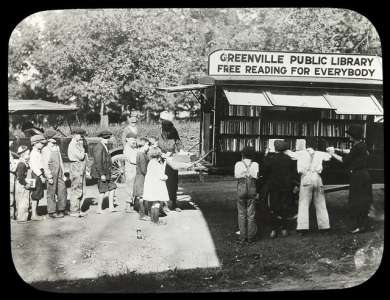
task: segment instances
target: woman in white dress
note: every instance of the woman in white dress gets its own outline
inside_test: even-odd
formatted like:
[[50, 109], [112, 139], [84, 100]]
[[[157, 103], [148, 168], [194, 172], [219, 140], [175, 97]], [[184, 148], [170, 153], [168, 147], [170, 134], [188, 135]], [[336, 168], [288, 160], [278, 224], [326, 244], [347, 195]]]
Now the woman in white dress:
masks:
[[143, 197], [147, 204], [148, 215], [151, 215], [151, 208], [153, 204], [165, 202], [169, 201], [169, 196], [165, 180], [166, 181], [168, 178], [165, 174], [165, 165], [161, 159], [161, 152], [160, 148], [156, 147], [151, 147], [148, 152], [149, 158], [150, 160], [147, 167], [147, 171], [145, 176], [144, 187], [144, 192]]

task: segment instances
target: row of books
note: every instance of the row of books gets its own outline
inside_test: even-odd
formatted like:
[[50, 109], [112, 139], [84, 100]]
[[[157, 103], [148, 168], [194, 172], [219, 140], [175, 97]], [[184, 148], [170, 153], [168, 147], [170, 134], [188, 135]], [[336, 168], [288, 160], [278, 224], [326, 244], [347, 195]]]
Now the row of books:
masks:
[[[249, 146], [254, 147], [256, 152], [264, 152], [268, 147], [268, 139], [254, 138], [222, 138], [219, 143], [221, 152], [240, 152], [245, 146]], [[328, 147], [332, 146], [336, 148], [350, 148], [350, 141], [335, 141], [327, 142], [326, 145]], [[285, 139], [285, 141], [289, 143], [289, 148], [294, 151], [297, 139], [291, 138]]]
[[[320, 135], [324, 137], [348, 137], [348, 134], [347, 136], [346, 131], [350, 126], [350, 124], [341, 123], [325, 124], [322, 123], [321, 126], [320, 131]], [[364, 131], [364, 137], [365, 135], [365, 129]]]
[[256, 119], [258, 120], [221, 120], [220, 124], [220, 128], [219, 132], [222, 134], [260, 134], [261, 123], [260, 119]]
[[259, 117], [261, 114], [261, 107], [259, 106], [254, 106], [234, 105], [227, 105], [226, 108], [225, 114], [228, 116], [242, 116], [255, 117]]
[[261, 135], [276, 135], [299, 136], [318, 136], [319, 123], [316, 121], [285, 121], [287, 120], [279, 121], [271, 120], [273, 121], [263, 120], [261, 127]]
[[346, 131], [351, 124], [343, 123], [333, 123], [313, 121], [302, 121], [274, 120], [270, 121], [270, 120], [257, 119], [255, 120], [221, 120], [220, 124], [219, 133], [224, 134], [258, 135], [292, 136], [312, 136], [335, 137], [340, 137], [342, 138], [347, 137]]
[[367, 115], [357, 115], [341, 114], [337, 114], [333, 111], [321, 111], [321, 119], [326, 119], [345, 120], [367, 120]]

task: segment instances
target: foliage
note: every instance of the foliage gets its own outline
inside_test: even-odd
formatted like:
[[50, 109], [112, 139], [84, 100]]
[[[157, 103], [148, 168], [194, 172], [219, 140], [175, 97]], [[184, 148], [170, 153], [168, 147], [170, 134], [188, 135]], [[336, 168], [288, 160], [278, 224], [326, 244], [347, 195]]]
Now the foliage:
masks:
[[[15, 29], [10, 39], [9, 56], [9, 97], [24, 98], [38, 98], [67, 103], [75, 102], [83, 112], [99, 111], [102, 103], [110, 105], [108, 110], [119, 110], [128, 104], [132, 109], [158, 111], [165, 109], [197, 110], [200, 106], [190, 93], [167, 94], [157, 90], [157, 86], [192, 83], [207, 73], [207, 59], [210, 52], [219, 48], [233, 48], [282, 51], [381, 54], [379, 37], [371, 23], [363, 16], [350, 10], [327, 8], [254, 8], [226, 9], [110, 9], [45, 11], [24, 20]], [[43, 27], [32, 23], [35, 19], [43, 20]]]

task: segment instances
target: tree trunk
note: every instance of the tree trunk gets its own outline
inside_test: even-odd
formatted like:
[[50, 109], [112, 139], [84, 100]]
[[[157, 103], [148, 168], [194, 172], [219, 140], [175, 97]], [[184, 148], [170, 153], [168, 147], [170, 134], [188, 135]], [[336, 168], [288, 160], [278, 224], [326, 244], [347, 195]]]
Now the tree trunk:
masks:
[[100, 115], [100, 127], [103, 128], [108, 128], [108, 116], [105, 111], [105, 105], [102, 100], [101, 102]]
[[151, 122], [150, 111], [148, 108], [146, 111], [146, 122], [149, 124]]

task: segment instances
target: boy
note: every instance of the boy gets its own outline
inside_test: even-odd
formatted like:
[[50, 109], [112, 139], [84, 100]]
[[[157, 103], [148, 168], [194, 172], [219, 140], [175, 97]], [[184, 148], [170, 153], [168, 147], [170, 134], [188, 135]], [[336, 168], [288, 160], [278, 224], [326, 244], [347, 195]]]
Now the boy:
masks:
[[44, 197], [44, 184], [46, 180], [44, 172], [44, 165], [41, 151], [47, 141], [43, 135], [34, 135], [30, 138], [32, 149], [30, 155], [29, 163], [31, 171], [31, 175], [32, 179], [35, 179], [35, 187], [31, 194], [32, 206], [31, 208], [32, 212], [31, 220], [36, 221], [40, 221], [43, 219], [37, 215], [37, 209], [39, 201]]
[[[65, 210], [67, 198], [67, 191], [65, 183], [64, 168], [63, 162], [60, 150], [54, 138], [54, 136], [58, 133], [54, 130], [49, 129], [44, 132], [44, 135], [47, 140], [47, 144], [42, 150], [42, 155], [44, 166], [44, 170], [45, 176], [47, 180], [47, 204], [48, 214], [50, 218], [63, 218]], [[57, 202], [56, 199], [56, 194], [57, 196]]]
[[149, 149], [149, 141], [145, 138], [141, 138], [137, 140], [138, 150], [136, 160], [136, 174], [134, 184], [133, 196], [135, 197], [135, 202], [139, 202], [139, 216], [141, 220], [149, 220], [146, 216], [145, 204], [144, 203], [143, 196], [144, 182], [147, 169], [148, 160], [147, 153]]
[[308, 139], [306, 142], [306, 149], [304, 150], [294, 152], [288, 151], [287, 154], [297, 161], [297, 170], [301, 177], [299, 196], [297, 227], [297, 231], [301, 234], [305, 234], [309, 229], [309, 208], [312, 200], [314, 201], [314, 205], [316, 209], [317, 222], [319, 230], [326, 230], [330, 229], [329, 218], [324, 193], [322, 180], [320, 175], [323, 168], [323, 161], [329, 161], [332, 156], [328, 153], [314, 150], [316, 144], [314, 139]]
[[23, 223], [27, 222], [29, 213], [30, 197], [30, 190], [31, 186], [27, 181], [28, 166], [27, 163], [29, 159], [30, 152], [27, 146], [22, 145], [18, 149], [17, 153], [19, 156], [19, 160], [16, 169], [15, 174], [16, 178], [15, 183], [15, 202], [17, 210], [17, 223]]
[[111, 171], [112, 167], [111, 156], [108, 151], [106, 144], [113, 134], [107, 130], [102, 130], [97, 134], [100, 140], [94, 148], [93, 155], [93, 164], [91, 168], [91, 176], [98, 180], [98, 189], [99, 193], [98, 198], [98, 204], [97, 213], [100, 214], [102, 213], [102, 205], [104, 196], [108, 191], [109, 197], [109, 208], [110, 212], [114, 212], [118, 211], [113, 207], [113, 201], [114, 195], [117, 185], [112, 181], [111, 176]]
[[288, 143], [283, 140], [275, 140], [274, 143], [275, 154], [266, 156], [261, 173], [262, 173], [267, 184], [267, 188], [269, 193], [269, 207], [271, 215], [271, 230], [270, 237], [275, 238], [279, 229], [283, 237], [288, 235], [287, 228], [287, 219], [289, 214], [290, 202], [292, 201], [291, 196], [294, 184], [298, 186], [298, 182], [294, 182], [296, 172], [295, 171], [294, 164], [290, 157], [284, 153], [289, 147]]
[[81, 128], [74, 128], [72, 132], [73, 136], [68, 148], [68, 157], [70, 161], [70, 177], [71, 181], [70, 196], [70, 216], [75, 217], [84, 217], [85, 213], [81, 211], [81, 209], [83, 202], [83, 190], [85, 181], [86, 169], [88, 160], [88, 156], [85, 150], [84, 145], [84, 136], [87, 132]]
[[137, 146], [137, 142], [135, 136], [133, 132], [129, 132], [126, 136], [126, 142], [123, 153], [126, 158], [125, 166], [126, 174], [126, 187], [128, 195], [128, 199], [125, 199], [124, 208], [126, 212], [131, 212], [131, 205], [134, 204], [133, 194], [135, 175], [136, 177], [136, 168]]
[[254, 154], [254, 149], [251, 147], [245, 147], [242, 151], [242, 160], [236, 163], [234, 169], [234, 176], [238, 179], [237, 188], [237, 192], [238, 198], [237, 202], [238, 216], [238, 221], [240, 232], [240, 241], [243, 242], [246, 240], [249, 242], [253, 242], [255, 240], [255, 236], [257, 232], [257, 226], [255, 222], [255, 204], [257, 192], [256, 191], [256, 180], [258, 176], [259, 168], [258, 164], [252, 161]]

